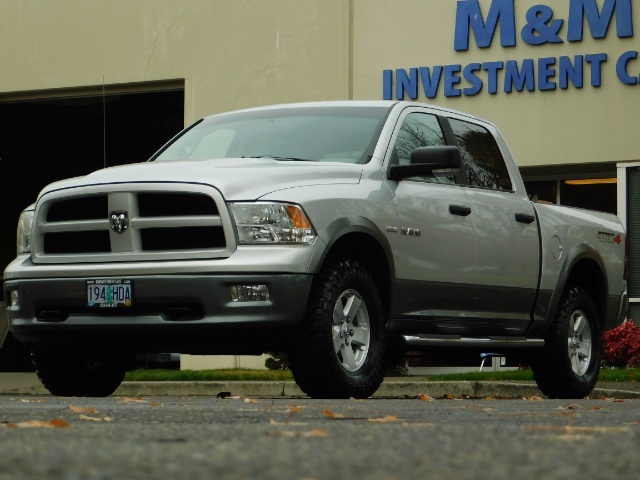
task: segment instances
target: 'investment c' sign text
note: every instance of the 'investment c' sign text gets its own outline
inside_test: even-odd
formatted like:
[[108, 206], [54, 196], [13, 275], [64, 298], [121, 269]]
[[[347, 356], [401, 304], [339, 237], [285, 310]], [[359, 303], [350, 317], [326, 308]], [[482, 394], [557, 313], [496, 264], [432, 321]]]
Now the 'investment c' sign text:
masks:
[[[497, 94], [501, 90], [506, 93], [528, 91], [544, 91], [573, 88], [583, 88], [585, 84], [595, 88], [602, 87], [602, 70], [611, 61], [607, 53], [586, 53], [582, 55], [532, 58], [520, 60], [503, 60], [478, 63], [427, 66], [383, 71], [383, 98], [390, 99], [418, 98], [420, 87], [427, 98], [434, 98], [441, 94], [447, 97], [471, 96], [486, 91], [490, 94]], [[545, 5], [532, 6], [526, 13], [524, 25], [520, 30], [520, 37], [526, 44], [537, 46], [570, 42], [582, 42], [586, 29], [593, 39], [605, 39], [613, 23], [618, 39], [633, 38], [632, 0], [604, 0], [601, 10], [595, 0], [569, 0], [568, 20], [556, 18], [553, 8]], [[489, 48], [493, 44], [498, 25], [500, 44], [504, 48], [517, 47], [517, 25], [515, 11], [515, 0], [493, 0], [485, 18], [478, 0], [461, 0], [457, 3], [454, 44], [454, 50], [458, 52], [468, 51], [472, 36], [478, 48]], [[624, 84], [640, 85], [640, 64], [638, 51], [630, 50], [615, 58], [615, 67], [618, 80]]]

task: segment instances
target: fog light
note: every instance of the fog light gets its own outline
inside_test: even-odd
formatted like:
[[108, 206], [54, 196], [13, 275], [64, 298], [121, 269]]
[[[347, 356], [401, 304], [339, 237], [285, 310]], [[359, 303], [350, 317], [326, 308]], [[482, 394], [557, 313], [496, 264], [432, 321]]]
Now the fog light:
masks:
[[19, 294], [17, 290], [12, 290], [10, 293], [9, 302], [10, 300], [10, 306], [13, 307], [17, 307], [19, 304]]
[[234, 302], [261, 301], [269, 301], [269, 293], [267, 285], [237, 285], [231, 287], [231, 297]]

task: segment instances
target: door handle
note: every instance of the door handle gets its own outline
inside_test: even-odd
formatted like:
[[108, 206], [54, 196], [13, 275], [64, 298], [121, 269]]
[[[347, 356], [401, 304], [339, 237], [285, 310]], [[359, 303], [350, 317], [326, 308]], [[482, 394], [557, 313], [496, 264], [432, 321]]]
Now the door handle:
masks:
[[522, 213], [516, 213], [515, 216], [516, 221], [520, 223], [529, 224], [533, 223], [535, 220], [535, 216], [530, 214]]
[[471, 214], [472, 210], [470, 207], [458, 205], [450, 205], [449, 208], [449, 212], [454, 215], [460, 216], [464, 216], [465, 217]]

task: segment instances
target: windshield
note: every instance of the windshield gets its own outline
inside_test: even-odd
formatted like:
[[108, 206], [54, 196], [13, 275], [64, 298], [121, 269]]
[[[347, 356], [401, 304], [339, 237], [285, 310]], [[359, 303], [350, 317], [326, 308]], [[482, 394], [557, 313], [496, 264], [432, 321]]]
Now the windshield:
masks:
[[371, 157], [377, 139], [389, 111], [389, 107], [299, 107], [241, 112], [216, 116], [207, 118], [189, 128], [150, 160], [156, 161], [205, 160], [231, 158], [272, 158], [280, 160], [317, 161], [352, 163], [366, 163]]

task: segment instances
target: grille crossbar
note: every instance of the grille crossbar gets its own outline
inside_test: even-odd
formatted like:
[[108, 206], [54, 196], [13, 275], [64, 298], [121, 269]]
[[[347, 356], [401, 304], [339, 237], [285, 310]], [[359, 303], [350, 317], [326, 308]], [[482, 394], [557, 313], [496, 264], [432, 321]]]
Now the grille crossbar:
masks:
[[[72, 257], [101, 254], [99, 261], [112, 261], [117, 259], [112, 257], [119, 255], [126, 261], [141, 255], [165, 255], [161, 258], [171, 258], [175, 253], [178, 259], [193, 254], [199, 258], [208, 252], [208, 256], [217, 257], [229, 246], [224, 223], [216, 200], [204, 192], [162, 191], [139, 191], [127, 192], [118, 191], [106, 193], [91, 193], [50, 199], [40, 207], [40, 218], [44, 219], [37, 223], [34, 233], [40, 240], [36, 258], [41, 261], [60, 261], [62, 256]], [[109, 218], [112, 212], [120, 214], [126, 212], [127, 228], [119, 233], [112, 227]]]

